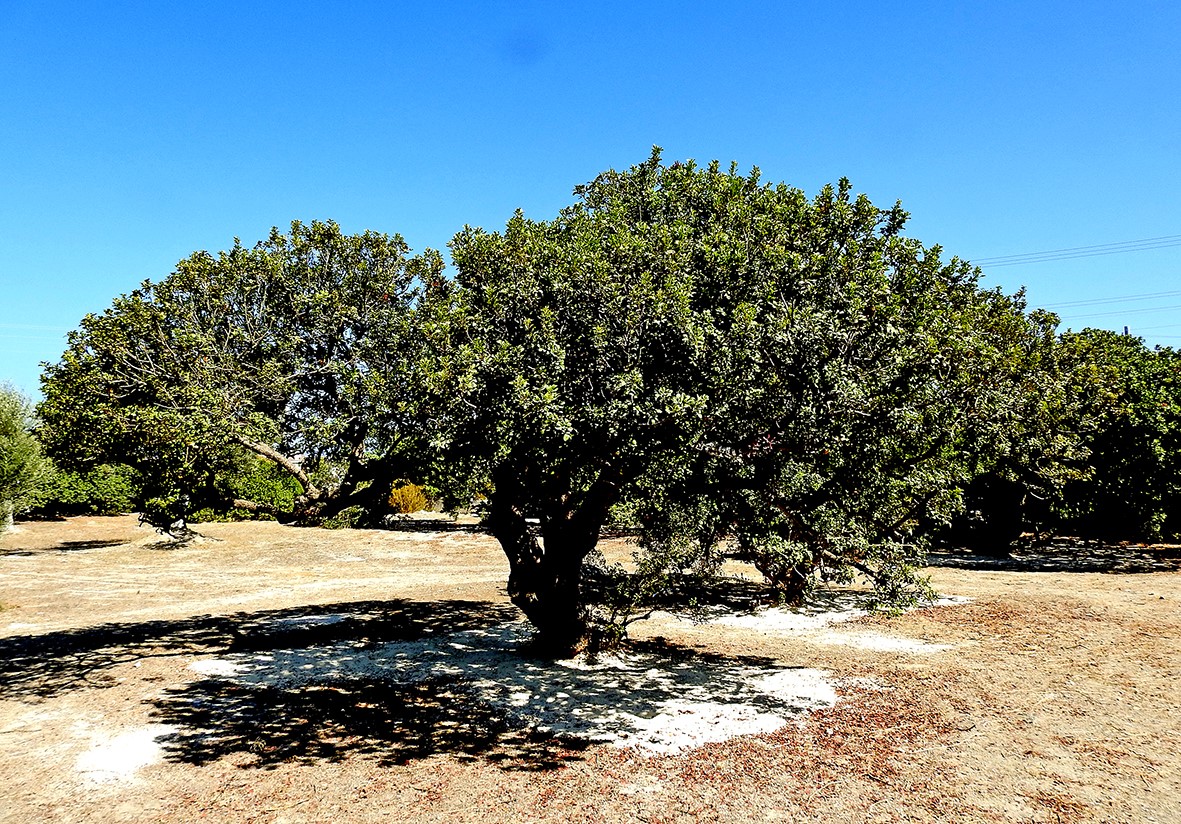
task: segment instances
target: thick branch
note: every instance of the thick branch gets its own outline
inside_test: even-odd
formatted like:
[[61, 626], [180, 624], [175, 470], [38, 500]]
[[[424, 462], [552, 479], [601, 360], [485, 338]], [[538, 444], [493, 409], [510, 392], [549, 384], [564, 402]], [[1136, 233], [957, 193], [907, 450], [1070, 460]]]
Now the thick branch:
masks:
[[241, 435], [235, 434], [233, 438], [236, 442], [255, 453], [270, 460], [293, 476], [303, 486], [306, 495], [310, 498], [318, 497], [321, 492], [312, 485], [309, 477], [302, 467], [291, 458], [279, 452], [267, 444], [250, 440]]
[[280, 510], [273, 506], [244, 499], [239, 499], [235, 498], [230, 501], [230, 508], [244, 510], [250, 512], [268, 514], [277, 518], [290, 517], [290, 513]]

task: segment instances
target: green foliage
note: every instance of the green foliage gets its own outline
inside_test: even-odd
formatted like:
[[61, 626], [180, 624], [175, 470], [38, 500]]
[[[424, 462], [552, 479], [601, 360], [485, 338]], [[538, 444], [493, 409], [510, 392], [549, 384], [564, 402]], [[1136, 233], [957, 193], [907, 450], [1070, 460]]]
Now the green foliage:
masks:
[[34, 506], [41, 493], [41, 488], [52, 472], [51, 464], [44, 457], [39, 443], [32, 433], [32, 411], [27, 400], [14, 389], [0, 384], [0, 532], [6, 528], [12, 516]]
[[360, 507], [349, 507], [339, 511], [330, 517], [323, 519], [320, 525], [326, 529], [352, 529], [364, 526], [368, 520], [370, 513]]
[[206, 507], [224, 510], [234, 503], [227, 495], [243, 448], [276, 465], [303, 488], [292, 500], [272, 489], [257, 490], [268, 500], [247, 502], [286, 519], [315, 520], [349, 506], [382, 508], [389, 485], [413, 462], [407, 419], [408, 369], [414, 363], [411, 312], [420, 279], [434, 277], [443, 265], [436, 252], [410, 258], [403, 239], [371, 232], [346, 237], [335, 223], [293, 224], [287, 235], [276, 231], [251, 249], [238, 244], [216, 256], [202, 251], [180, 262], [171, 276], [119, 298], [103, 314], [85, 316], [59, 363], [48, 366], [43, 377], [42, 436], [51, 455], [64, 467], [81, 469], [117, 459], [142, 471], [149, 517], [159, 522]]
[[1098, 425], [1091, 428], [1083, 441], [1089, 452], [1089, 472], [1067, 482], [1062, 508], [1063, 527], [1092, 538], [1178, 541], [1181, 537], [1181, 354], [1169, 348], [1148, 349], [1140, 339], [1095, 329], [1064, 336], [1064, 344], [1072, 349], [1081, 365], [1076, 391], [1096, 410]]
[[1089, 475], [1087, 437], [1099, 428], [1102, 403], [1094, 368], [1085, 352], [1072, 342], [1071, 337], [1054, 334], [1057, 318], [1049, 313], [1033, 312], [1029, 318], [1036, 326], [1033, 334], [1005, 334], [998, 358], [987, 364], [980, 377], [990, 386], [1009, 387], [997, 401], [996, 424], [967, 442], [965, 448], [971, 472], [964, 492], [966, 511], [945, 539], [990, 554], [1005, 554], [1025, 529], [1052, 530], [1057, 526], [1066, 485]]
[[136, 511], [141, 480], [138, 471], [124, 464], [102, 464], [89, 470], [82, 471], [60, 470], [53, 473], [42, 486], [40, 501], [33, 511], [38, 514], [49, 515], [77, 515], [84, 514], [107, 515]]
[[238, 463], [217, 478], [220, 499], [228, 503], [215, 507], [206, 507], [191, 514], [187, 519], [194, 523], [274, 519], [274, 512], [290, 512], [303, 489], [299, 482], [271, 462], [240, 449]]
[[304, 490], [298, 481], [271, 462], [253, 455], [245, 455], [239, 471], [227, 479], [228, 492], [236, 499], [243, 499], [256, 502], [271, 510], [283, 512], [291, 511], [298, 497]]
[[[429, 294], [423, 322], [440, 351], [434, 432], [461, 481], [493, 485], [488, 522], [511, 558], [510, 593], [536, 623], [578, 628], [586, 619], [560, 604], [579, 600], [570, 588], [613, 505], [630, 500], [641, 524], [641, 542], [659, 570], [685, 566], [691, 554], [707, 567], [722, 537], [731, 536], [779, 582], [867, 575], [887, 599], [908, 598], [925, 590], [913, 571], [922, 562], [925, 534], [959, 509], [959, 489], [981, 469], [968, 454], [971, 447], [1007, 444], [1017, 401], [1039, 391], [1023, 378], [1012, 352], [1033, 351], [1052, 329], [1052, 318], [1025, 315], [1023, 299], [979, 290], [973, 268], [901, 234], [907, 215], [899, 206], [880, 210], [843, 181], [809, 199], [800, 191], [712, 165], [662, 164], [658, 153], [626, 172], [610, 171], [576, 190], [579, 200], [548, 223], [515, 216], [501, 234], [466, 228], [450, 244], [458, 275], [454, 287], [440, 285]], [[540, 545], [527, 529], [526, 517], [539, 518]]]
[[[1026, 311], [1023, 296], [980, 289], [978, 269], [903, 234], [907, 216], [899, 204], [879, 209], [844, 180], [814, 195], [713, 164], [662, 163], [658, 149], [646, 162], [576, 188], [576, 202], [544, 222], [517, 213], [500, 233], [467, 227], [450, 242], [457, 278], [445, 281], [437, 252], [410, 257], [403, 239], [370, 232], [346, 237], [334, 223], [295, 224], [253, 247], [191, 255], [160, 283], [149, 283], [81, 322], [60, 362], [45, 369], [40, 437], [64, 469], [62, 500], [102, 465], [123, 462], [137, 471], [145, 513], [157, 525], [189, 517], [268, 516], [340, 527], [379, 523], [387, 512], [421, 509], [439, 493], [398, 479], [426, 479], [442, 488], [449, 509], [486, 496], [486, 522], [510, 559], [509, 592], [553, 651], [569, 651], [590, 638], [617, 639], [633, 616], [685, 581], [707, 577], [730, 551], [753, 562], [783, 601], [796, 602], [821, 582], [868, 579], [886, 609], [930, 596], [919, 574], [928, 542], [969, 502], [986, 527], [974, 539], [1002, 547], [1029, 520], [1158, 537], [1181, 533], [1177, 427], [1181, 396], [1177, 354], [1104, 333], [1057, 336], [1055, 315]], [[635, 529], [640, 547], [634, 571], [594, 562], [598, 604], [590, 604], [583, 568], [607, 522]], [[3, 444], [2, 465], [36, 466], [25, 405], [17, 401]]]
[[1181, 359], [1171, 348], [1147, 349], [1140, 339], [1101, 330], [1085, 330], [1080, 333], [1066, 333], [1041, 345], [1035, 359], [1016, 359], [1032, 388], [1013, 405], [1009, 436], [996, 444], [973, 445], [972, 453], [980, 471], [966, 490], [968, 513], [948, 539], [987, 552], [1005, 553], [1023, 530], [1107, 539], [1170, 540], [1181, 538], [1181, 463], [1178, 440], [1181, 420]]

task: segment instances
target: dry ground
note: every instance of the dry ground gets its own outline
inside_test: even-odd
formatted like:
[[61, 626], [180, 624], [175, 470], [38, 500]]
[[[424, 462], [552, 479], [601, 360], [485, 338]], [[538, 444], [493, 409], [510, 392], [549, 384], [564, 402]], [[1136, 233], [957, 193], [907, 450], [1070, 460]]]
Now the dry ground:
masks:
[[[769, 734], [739, 737], [672, 756], [551, 739], [517, 729], [439, 681], [400, 686], [378, 680], [249, 689], [202, 675], [192, 667], [244, 649], [260, 652], [347, 641], [361, 647], [490, 626], [516, 617], [503, 592], [506, 563], [491, 539], [465, 529], [330, 532], [262, 524], [202, 525], [205, 541], [169, 546], [129, 516], [26, 524], [0, 541], [0, 822], [637, 821], [1181, 821], [1181, 578], [1167, 552], [1156, 548], [1059, 548], [1000, 564], [954, 553], [936, 558], [932, 580], [941, 591], [973, 599], [966, 604], [921, 610], [895, 618], [872, 617], [825, 632], [785, 634], [662, 618], [637, 626], [639, 648], [656, 649], [691, 670], [695, 661], [746, 660], [826, 670], [843, 679], [844, 700]], [[873, 651], [855, 641], [885, 637], [949, 646]]]

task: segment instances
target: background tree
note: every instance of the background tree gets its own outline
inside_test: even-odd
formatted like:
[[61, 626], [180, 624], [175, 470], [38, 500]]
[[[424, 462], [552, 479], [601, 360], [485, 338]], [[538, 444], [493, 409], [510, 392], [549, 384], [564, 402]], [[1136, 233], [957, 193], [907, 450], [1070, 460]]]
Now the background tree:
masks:
[[[269, 238], [250, 249], [238, 243], [216, 256], [202, 251], [180, 262], [172, 275], [117, 299], [105, 313], [85, 317], [59, 363], [47, 366], [43, 377], [42, 436], [51, 454], [65, 466], [83, 468], [116, 459], [141, 470], [148, 515], [165, 524], [202, 507], [262, 510], [285, 519], [315, 521], [354, 507], [378, 517], [394, 480], [412, 474], [414, 430], [407, 426], [407, 366], [415, 362], [410, 314], [418, 292], [418, 279], [435, 277], [443, 265], [436, 252], [410, 257], [403, 239], [372, 232], [347, 237], [333, 222], [293, 223], [287, 235], [273, 229]], [[239, 470], [246, 452], [266, 460], [295, 480], [301, 489], [288, 506], [238, 498], [225, 479]]]
[[[1034, 311], [1026, 324], [1016, 324], [998, 338], [997, 355], [980, 374], [989, 387], [1007, 387], [1008, 400], [997, 406], [1003, 412], [974, 436], [967, 445], [971, 479], [965, 490], [966, 511], [956, 518], [952, 530], [941, 533], [940, 538], [988, 554], [1006, 554], [1025, 530], [1041, 531], [1057, 529], [1066, 484], [1089, 475], [1087, 439], [1098, 429], [1101, 407], [1094, 371], [1081, 350], [1056, 333], [1058, 318], [1049, 312]], [[1004, 327], [998, 324], [994, 328], [1003, 333]]]
[[37, 502], [41, 488], [52, 472], [51, 464], [43, 457], [39, 443], [31, 432], [33, 420], [29, 402], [12, 387], [0, 385], [0, 532], [12, 525], [13, 515], [28, 508]]
[[1066, 484], [1060, 528], [1085, 536], [1107, 539], [1162, 540], [1177, 541], [1181, 536], [1181, 354], [1170, 348], [1148, 349], [1141, 339], [1100, 329], [1064, 335], [1063, 342], [1080, 366], [1074, 392], [1089, 404], [1097, 420], [1085, 439], [1089, 471]]
[[886, 601], [896, 602], [925, 592], [914, 571], [923, 557], [917, 527], [949, 518], [972, 471], [965, 447], [1006, 424], [1018, 386], [992, 372], [1016, 338], [1042, 335], [1042, 320], [1025, 317], [1021, 299], [979, 290], [973, 268], [901, 235], [906, 215], [899, 206], [879, 210], [844, 181], [809, 200], [798, 189], [761, 184], [757, 170], [746, 176], [689, 163], [663, 166], [656, 151], [649, 161], [624, 172], [608, 172], [575, 191], [580, 199], [551, 222], [536, 222], [517, 214], [501, 234], [466, 228], [450, 244], [458, 278], [431, 291], [423, 320], [443, 366], [436, 377], [436, 440], [462, 478], [489, 491], [488, 526], [509, 556], [509, 595], [539, 629], [539, 644], [561, 654], [586, 643], [592, 622], [581, 587], [584, 564], [613, 505], [630, 500], [640, 504], [643, 548], [681, 566], [707, 563], [723, 538], [731, 537], [790, 598], [797, 599], [818, 576], [868, 575]]

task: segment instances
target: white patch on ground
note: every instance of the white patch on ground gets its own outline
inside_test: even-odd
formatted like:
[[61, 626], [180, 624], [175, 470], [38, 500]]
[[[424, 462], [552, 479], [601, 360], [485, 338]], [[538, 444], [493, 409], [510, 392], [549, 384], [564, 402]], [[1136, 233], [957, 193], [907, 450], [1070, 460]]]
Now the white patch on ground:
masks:
[[[532, 632], [523, 621], [372, 647], [358, 642], [338, 642], [297, 649], [278, 649], [264, 653], [240, 653], [195, 662], [190, 668], [206, 677], [223, 679], [246, 687], [288, 689], [345, 681], [376, 680], [403, 685], [433, 683], [493, 712], [513, 727], [656, 753], [672, 753], [742, 735], [772, 732], [806, 713], [836, 704], [838, 682], [824, 670], [779, 667], [704, 655], [684, 655], [632, 651], [559, 661], [530, 658], [519, 651]], [[868, 650], [901, 653], [935, 653], [951, 646], [859, 628], [837, 629], [840, 624], [868, 614], [863, 594], [841, 593], [827, 595], [799, 609], [768, 609], [753, 613], [715, 612], [704, 621], [759, 632], [788, 634], [813, 643], [848, 645]], [[279, 626], [326, 625], [356, 617], [346, 613], [262, 622]], [[943, 598], [926, 606], [962, 603], [968, 599]], [[686, 623], [689, 619], [664, 613], [666, 619]]]
[[774, 731], [807, 712], [833, 705], [837, 700], [835, 680], [825, 671], [757, 665], [722, 658], [631, 652], [554, 662], [527, 657], [518, 651], [532, 630], [518, 622], [416, 641], [390, 643], [369, 649], [350, 642], [239, 655], [203, 661], [199, 672], [249, 687], [291, 689], [307, 685], [373, 678], [399, 684], [437, 682], [479, 704], [492, 709], [512, 727], [637, 749], [649, 753], [672, 753], [741, 735]]
[[189, 665], [189, 669], [207, 677], [221, 677], [232, 676], [241, 669], [241, 665], [224, 659], [205, 659], [197, 661]]
[[[770, 608], [748, 613], [720, 612], [701, 619], [689, 619], [675, 614], [659, 613], [660, 618], [682, 624], [690, 622], [736, 627], [758, 632], [794, 636], [811, 643], [848, 646], [873, 651], [909, 654], [930, 654], [952, 649], [954, 645], [889, 635], [871, 630], [849, 629], [834, 629], [837, 625], [869, 615], [865, 594], [845, 593], [826, 596], [797, 608]], [[932, 608], [968, 603], [969, 598], [958, 596], [942, 596], [915, 608]]]
[[960, 605], [970, 603], [973, 599], [967, 596], [941, 595], [933, 601], [921, 605], [917, 608], [922, 608], [946, 606]]
[[361, 617], [366, 618], [370, 617], [351, 613], [336, 613], [334, 614], [325, 614], [273, 619], [267, 622], [268, 625], [286, 628], [298, 628], [314, 626], [325, 626], [340, 623], [349, 619]]
[[758, 612], [743, 614], [727, 613], [716, 618], [709, 619], [706, 623], [726, 625], [765, 632], [793, 634], [810, 632], [867, 615], [868, 610], [848, 607], [839, 610], [824, 612], [806, 612], [783, 608], [769, 608]]
[[141, 769], [161, 761], [163, 751], [158, 739], [175, 732], [177, 727], [155, 724], [111, 735], [97, 735], [91, 748], [78, 757], [74, 768], [92, 783], [128, 782], [134, 780], [137, 772]]

